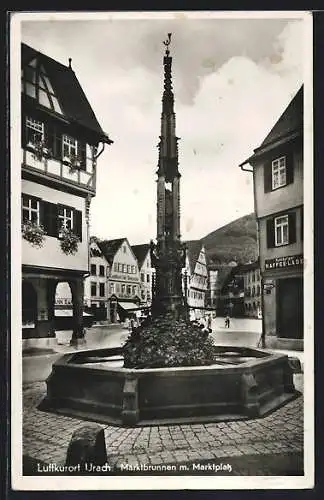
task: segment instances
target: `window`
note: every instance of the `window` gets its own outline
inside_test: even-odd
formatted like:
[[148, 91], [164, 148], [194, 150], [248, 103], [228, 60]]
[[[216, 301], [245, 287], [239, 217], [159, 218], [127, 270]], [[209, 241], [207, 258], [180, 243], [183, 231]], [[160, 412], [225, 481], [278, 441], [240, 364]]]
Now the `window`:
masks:
[[44, 67], [35, 59], [33, 59], [23, 68], [22, 75], [22, 92], [28, 96], [35, 99], [43, 106], [49, 108], [58, 113], [63, 114], [57, 98], [48, 77]]
[[136, 291], [136, 286], [133, 286], [132, 292], [134, 296], [135, 294], [136, 296], [137, 289]]
[[125, 295], [126, 291], [126, 286], [127, 285], [123, 284], [121, 286], [121, 291], [122, 295]]
[[286, 158], [287, 157], [283, 156], [279, 158], [272, 161], [272, 190], [274, 190], [281, 187], [286, 185]]
[[126, 253], [127, 251], [125, 244], [122, 248], [123, 248], [123, 253]]
[[144, 273], [141, 273], [140, 277], [141, 275], [141, 281], [144, 282], [145, 281], [145, 277]]
[[97, 295], [97, 286], [95, 282], [91, 282], [91, 296], [93, 297]]
[[116, 284], [112, 283], [110, 285], [110, 294], [114, 294], [115, 289], [115, 285]]
[[127, 273], [130, 274], [131, 272], [131, 266], [129, 265], [127, 265]]
[[117, 283], [116, 286], [116, 293], [120, 293], [120, 290], [121, 288], [119, 283]]
[[28, 146], [28, 144], [32, 144], [34, 145], [39, 142], [43, 142], [44, 140], [44, 123], [40, 121], [27, 116], [26, 119], [26, 141]]
[[96, 264], [91, 264], [91, 275], [96, 275]]
[[296, 243], [296, 213], [297, 212], [293, 211], [286, 214], [271, 218], [266, 221], [267, 243], [268, 248], [276, 247]]
[[99, 293], [100, 297], [104, 297], [105, 295], [105, 284], [103, 283], [99, 283]]
[[118, 263], [118, 272], [122, 272], [123, 269], [122, 264]]
[[106, 268], [106, 276], [109, 277], [110, 273], [110, 268], [108, 265]]
[[99, 276], [100, 276], [104, 277], [105, 275], [105, 267], [103, 265], [99, 265]]
[[135, 265], [132, 265], [132, 274], [135, 274], [136, 273], [136, 269]]
[[64, 228], [66, 229], [73, 230], [73, 209], [68, 207], [58, 206], [58, 215], [59, 229], [63, 229]]
[[114, 265], [114, 271], [117, 272], [118, 272], [119, 269], [118, 268], [119, 264], [115, 262]]
[[75, 139], [70, 136], [64, 134], [62, 137], [62, 150], [63, 158], [66, 157], [70, 158], [71, 157], [76, 157], [77, 155], [77, 143], [76, 139]]
[[126, 273], [127, 271], [127, 265], [125, 264], [123, 264], [123, 272]]
[[147, 273], [146, 278], [147, 283], [150, 283], [150, 275], [148, 274]]
[[275, 218], [275, 247], [285, 245], [289, 243], [288, 234], [288, 215], [283, 216]]
[[22, 198], [22, 217], [23, 221], [30, 221], [35, 223], [38, 224], [40, 223], [40, 204], [39, 200], [31, 196], [24, 194], [23, 193]]
[[127, 295], [131, 295], [132, 292], [131, 287], [130, 285], [127, 285]]

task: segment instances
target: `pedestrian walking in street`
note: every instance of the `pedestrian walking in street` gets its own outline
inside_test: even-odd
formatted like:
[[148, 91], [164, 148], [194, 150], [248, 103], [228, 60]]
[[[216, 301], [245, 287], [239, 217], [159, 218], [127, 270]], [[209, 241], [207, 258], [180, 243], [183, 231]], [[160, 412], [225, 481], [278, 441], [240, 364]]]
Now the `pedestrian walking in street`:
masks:
[[225, 319], [225, 327], [230, 328], [230, 318], [228, 314]]

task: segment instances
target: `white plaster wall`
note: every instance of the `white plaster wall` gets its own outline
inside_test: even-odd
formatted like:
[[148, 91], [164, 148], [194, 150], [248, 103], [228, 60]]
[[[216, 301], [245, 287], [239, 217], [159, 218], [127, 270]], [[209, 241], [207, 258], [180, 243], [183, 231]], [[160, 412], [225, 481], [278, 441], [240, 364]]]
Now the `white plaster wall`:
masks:
[[42, 248], [35, 248], [22, 238], [22, 264], [29, 265], [62, 269], [66, 269], [88, 271], [88, 246], [85, 216], [85, 202], [84, 198], [69, 194], [40, 184], [35, 182], [22, 179], [22, 193], [35, 196], [52, 203], [60, 203], [68, 205], [82, 212], [82, 241], [79, 245], [77, 253], [73, 255], [67, 255], [62, 252], [60, 248], [60, 240], [53, 237], [46, 236], [44, 244]]

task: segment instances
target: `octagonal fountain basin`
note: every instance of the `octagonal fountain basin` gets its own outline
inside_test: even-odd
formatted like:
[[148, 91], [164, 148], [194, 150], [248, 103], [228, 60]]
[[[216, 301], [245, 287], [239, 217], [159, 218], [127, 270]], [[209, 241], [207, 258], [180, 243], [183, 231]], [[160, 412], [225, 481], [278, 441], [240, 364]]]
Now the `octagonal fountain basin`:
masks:
[[129, 369], [123, 367], [122, 348], [91, 350], [67, 354], [63, 356], [53, 364], [51, 373], [47, 380], [47, 395], [40, 404], [39, 409], [99, 422], [128, 426], [154, 425], [158, 424], [223, 421], [261, 417], [301, 394], [294, 388], [293, 373], [286, 355], [268, 353], [250, 348], [215, 346], [215, 365], [166, 368]]

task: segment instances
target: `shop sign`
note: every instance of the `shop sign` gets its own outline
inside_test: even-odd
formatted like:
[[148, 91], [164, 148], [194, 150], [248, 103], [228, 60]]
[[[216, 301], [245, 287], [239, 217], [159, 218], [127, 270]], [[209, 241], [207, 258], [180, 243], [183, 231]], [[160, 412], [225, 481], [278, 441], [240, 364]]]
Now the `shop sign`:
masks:
[[55, 305], [72, 305], [72, 298], [63, 298], [57, 297], [55, 300]]
[[283, 268], [291, 268], [303, 266], [303, 255], [301, 254], [299, 255], [287, 256], [283, 257], [279, 257], [272, 259], [266, 259], [265, 262], [265, 270], [269, 270]]
[[122, 281], [126, 281], [139, 282], [139, 280], [138, 276], [134, 275], [122, 274], [116, 274], [112, 273], [110, 277], [112, 279]]

